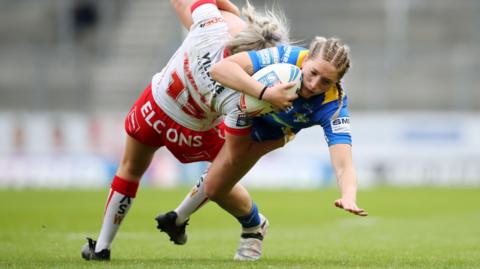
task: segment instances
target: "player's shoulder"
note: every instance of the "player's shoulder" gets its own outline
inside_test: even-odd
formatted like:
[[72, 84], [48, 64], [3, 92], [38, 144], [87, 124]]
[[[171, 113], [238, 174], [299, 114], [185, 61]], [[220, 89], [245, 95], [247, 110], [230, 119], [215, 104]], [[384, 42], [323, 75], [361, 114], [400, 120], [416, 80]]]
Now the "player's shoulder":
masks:
[[339, 87], [335, 84], [334, 84], [323, 94], [324, 96], [322, 103], [322, 104], [326, 104], [331, 103], [335, 101], [339, 101], [341, 97], [344, 101], [345, 104], [347, 99], [347, 95], [344, 91], [344, 89], [339, 89]]
[[288, 63], [301, 67], [304, 59], [307, 54], [308, 56], [308, 49], [307, 49], [303, 47], [291, 45], [286, 45], [281, 48], [281, 62]]

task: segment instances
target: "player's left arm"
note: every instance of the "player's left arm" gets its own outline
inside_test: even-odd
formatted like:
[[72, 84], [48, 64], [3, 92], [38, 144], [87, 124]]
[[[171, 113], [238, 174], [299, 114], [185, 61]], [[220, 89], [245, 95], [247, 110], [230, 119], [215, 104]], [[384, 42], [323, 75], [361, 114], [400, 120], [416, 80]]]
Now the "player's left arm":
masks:
[[336, 206], [354, 214], [360, 216], [366, 216], [369, 214], [363, 209], [358, 207], [356, 203], [357, 183], [356, 172], [353, 165], [351, 146], [350, 144], [334, 144], [329, 147], [330, 156], [337, 180], [338, 185], [341, 191], [341, 198], [335, 201], [335, 206]]

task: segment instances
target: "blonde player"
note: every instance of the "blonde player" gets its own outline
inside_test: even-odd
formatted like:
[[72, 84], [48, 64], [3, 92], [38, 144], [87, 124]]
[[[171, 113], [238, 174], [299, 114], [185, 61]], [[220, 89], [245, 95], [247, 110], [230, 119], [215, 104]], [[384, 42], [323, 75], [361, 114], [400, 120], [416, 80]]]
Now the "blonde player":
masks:
[[[251, 135], [256, 141], [266, 141], [283, 137], [290, 133], [297, 133], [302, 129], [320, 125], [324, 130], [332, 162], [342, 194], [341, 198], [335, 201], [336, 206], [359, 216], [366, 216], [367, 212], [356, 205], [356, 174], [352, 162], [350, 128], [347, 97], [340, 82], [350, 66], [349, 49], [337, 39], [317, 37], [311, 43], [309, 49], [294, 46], [282, 45], [258, 51], [241, 52], [226, 58], [214, 65], [211, 70], [212, 77], [223, 85], [239, 90], [253, 91], [261, 87], [258, 82], [252, 79], [251, 75], [265, 66], [277, 63], [290, 63], [302, 68], [303, 83], [299, 96], [288, 110], [254, 119], [254, 128]], [[227, 140], [227, 144], [214, 161], [207, 174], [203, 175], [194, 189], [174, 211], [159, 215], [156, 219], [160, 230], [166, 232], [175, 244], [186, 244], [185, 227], [190, 216], [209, 198], [216, 202], [239, 220], [243, 228], [239, 246], [234, 258], [238, 260], [258, 260], [262, 253], [262, 241], [268, 227], [268, 221], [262, 216], [246, 191], [237, 183], [241, 177], [250, 167], [239, 168], [228, 154], [234, 154], [237, 149], [235, 144], [229, 144]], [[257, 160], [252, 160], [252, 164]]]

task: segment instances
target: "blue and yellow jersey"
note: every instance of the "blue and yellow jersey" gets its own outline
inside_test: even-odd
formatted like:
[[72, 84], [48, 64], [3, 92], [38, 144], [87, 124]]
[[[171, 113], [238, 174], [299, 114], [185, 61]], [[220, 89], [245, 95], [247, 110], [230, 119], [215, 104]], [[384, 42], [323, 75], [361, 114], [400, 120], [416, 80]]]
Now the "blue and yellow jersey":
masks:
[[[339, 97], [337, 87], [334, 85], [325, 93], [307, 99], [300, 97], [294, 100], [292, 108], [286, 111], [254, 118], [253, 123], [254, 127], [252, 133], [253, 140], [261, 141], [282, 138], [287, 129], [297, 134], [302, 129], [317, 125], [322, 126], [325, 134], [325, 138], [329, 146], [336, 144], [351, 144], [350, 123], [348, 108], [348, 101], [346, 96], [344, 96], [344, 101], [338, 117], [334, 121], [332, 117], [339, 105], [338, 99]], [[308, 54], [308, 50], [304, 48], [295, 46], [278, 46], [258, 51], [250, 51], [249, 55], [253, 65], [253, 71], [254, 73], [266, 66], [277, 63], [289, 63], [301, 67], [304, 57]]]

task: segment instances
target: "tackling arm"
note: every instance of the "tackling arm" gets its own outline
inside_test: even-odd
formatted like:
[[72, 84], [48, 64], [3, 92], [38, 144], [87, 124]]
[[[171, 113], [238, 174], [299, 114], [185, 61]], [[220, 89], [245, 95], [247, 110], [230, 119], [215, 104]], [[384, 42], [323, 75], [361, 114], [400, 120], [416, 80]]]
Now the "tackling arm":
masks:
[[355, 170], [353, 166], [351, 149], [351, 145], [345, 144], [337, 144], [330, 146], [329, 150], [332, 164], [334, 168], [338, 184], [341, 191], [341, 198], [335, 201], [335, 206], [343, 209], [356, 215], [363, 216], [367, 216], [368, 214], [365, 210], [358, 207], [356, 203], [357, 183]]
[[[210, 73], [213, 79], [225, 86], [232, 89], [242, 92], [251, 96], [259, 98], [264, 85], [251, 77], [253, 73], [253, 64], [247, 52], [241, 52], [225, 58], [212, 66]], [[283, 110], [291, 106], [294, 99], [298, 97], [296, 94], [289, 94], [287, 90], [294, 86], [296, 82], [287, 83], [274, 85], [265, 92], [262, 99]]]

